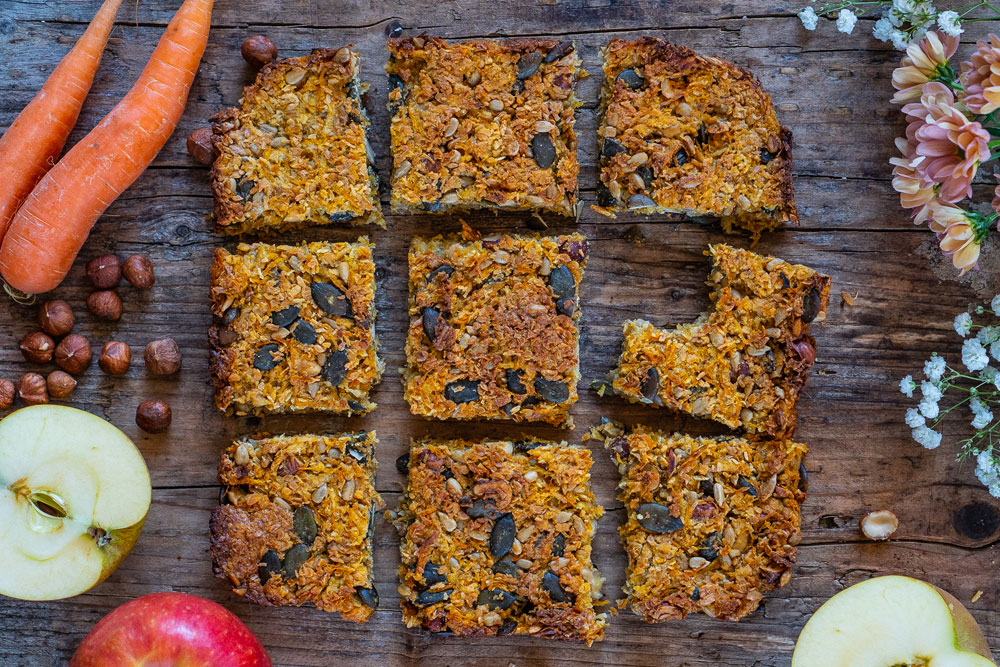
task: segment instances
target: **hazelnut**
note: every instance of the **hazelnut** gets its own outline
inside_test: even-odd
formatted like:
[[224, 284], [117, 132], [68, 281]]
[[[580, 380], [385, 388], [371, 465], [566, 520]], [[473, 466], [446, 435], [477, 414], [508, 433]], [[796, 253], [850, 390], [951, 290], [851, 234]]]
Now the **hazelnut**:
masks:
[[54, 355], [56, 364], [65, 371], [72, 374], [80, 373], [88, 367], [92, 359], [92, 353], [90, 345], [84, 337], [78, 334], [69, 334], [56, 347]]
[[14, 383], [6, 379], [0, 379], [0, 410], [4, 410], [10, 408], [13, 403], [15, 392], [15, 388]]
[[49, 399], [46, 382], [45, 378], [37, 373], [26, 373], [18, 380], [17, 390], [18, 396], [23, 403], [28, 406], [48, 403]]
[[77, 384], [76, 380], [66, 372], [59, 370], [51, 372], [46, 379], [46, 382], [49, 395], [55, 398], [63, 398], [69, 395], [73, 391]]
[[213, 163], [216, 157], [214, 146], [212, 141], [213, 133], [210, 128], [200, 128], [193, 131], [187, 138], [187, 150], [192, 157], [198, 164], [209, 165]]
[[123, 308], [121, 299], [115, 291], [111, 290], [100, 290], [92, 293], [87, 299], [87, 306], [91, 313], [100, 319], [116, 321], [121, 317]]
[[27, 361], [40, 364], [49, 362], [52, 359], [55, 347], [53, 339], [42, 331], [32, 331], [27, 334], [21, 339], [20, 346], [21, 351], [24, 357]]
[[241, 53], [246, 62], [258, 68], [276, 59], [278, 54], [277, 48], [273, 41], [262, 35], [255, 35], [246, 39], [241, 46]]
[[151, 374], [165, 376], [175, 374], [181, 368], [182, 356], [179, 347], [173, 339], [167, 338], [152, 341], [145, 346], [144, 359], [147, 369]]
[[86, 269], [87, 274], [94, 286], [99, 289], [110, 289], [118, 285], [122, 276], [122, 269], [120, 260], [117, 256], [109, 254], [94, 258], [87, 264]]
[[894, 513], [888, 510], [878, 510], [864, 515], [859, 522], [861, 530], [864, 536], [874, 541], [881, 541], [888, 540], [891, 535], [898, 529], [899, 525], [898, 519]]
[[38, 318], [41, 329], [48, 334], [56, 337], [64, 335], [71, 331], [75, 323], [75, 318], [69, 304], [63, 300], [51, 300], [43, 303], [39, 309]]
[[170, 406], [165, 402], [156, 400], [142, 402], [137, 408], [135, 421], [140, 428], [150, 433], [159, 433], [165, 431], [170, 425], [172, 419]]
[[128, 371], [131, 361], [131, 350], [129, 346], [123, 342], [113, 341], [108, 341], [104, 345], [98, 360], [99, 366], [101, 370], [110, 375], [123, 375]]
[[123, 272], [126, 279], [134, 286], [140, 289], [149, 289], [155, 282], [155, 277], [152, 263], [148, 256], [140, 254], [133, 254], [126, 259], [123, 268]]

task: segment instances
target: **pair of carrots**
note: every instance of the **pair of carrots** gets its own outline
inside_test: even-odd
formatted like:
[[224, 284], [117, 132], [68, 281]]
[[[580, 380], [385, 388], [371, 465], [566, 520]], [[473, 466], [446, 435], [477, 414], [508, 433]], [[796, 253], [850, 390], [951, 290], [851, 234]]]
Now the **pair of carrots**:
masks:
[[213, 0], [185, 0], [174, 16], [135, 85], [90, 133], [57, 160], [92, 84], [121, 0], [106, 0], [82, 37], [56, 68], [43, 87], [0, 139], [0, 162], [5, 168], [0, 184], [0, 274], [9, 287], [27, 294], [46, 293], [63, 280], [97, 219], [118, 196], [141, 175], [171, 135], [183, 111], [208, 38]]

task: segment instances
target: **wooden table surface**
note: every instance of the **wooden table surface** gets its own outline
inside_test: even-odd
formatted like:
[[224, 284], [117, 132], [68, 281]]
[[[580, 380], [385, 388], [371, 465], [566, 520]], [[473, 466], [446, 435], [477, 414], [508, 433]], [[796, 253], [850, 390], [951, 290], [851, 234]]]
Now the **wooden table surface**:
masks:
[[[755, 1], [539, 0], [447, 1], [217, 0], [209, 46], [180, 126], [152, 166], [101, 218], [66, 282], [54, 294], [73, 304], [81, 331], [97, 349], [108, 339], [124, 340], [139, 353], [126, 377], [105, 376], [93, 365], [67, 403], [109, 419], [133, 438], [148, 462], [154, 487], [150, 515], [135, 550], [104, 584], [73, 599], [43, 604], [0, 599], [0, 665], [63, 665], [86, 633], [107, 611], [145, 592], [179, 590], [216, 600], [239, 615], [262, 640], [277, 665], [437, 665], [788, 665], [796, 636], [808, 615], [837, 590], [875, 575], [904, 572], [947, 588], [969, 606], [995, 649], [1000, 649], [1000, 595], [997, 580], [1000, 505], [954, 457], [956, 439], [968, 428], [964, 418], [946, 426], [945, 444], [933, 452], [916, 446], [902, 420], [907, 401], [895, 388], [900, 376], [917, 371], [932, 350], [956, 357], [960, 342], [951, 329], [951, 318], [975, 295], [954, 280], [938, 281], [916, 249], [933, 237], [925, 228], [915, 228], [897, 204], [887, 163], [903, 124], [892, 104], [890, 76], [900, 54], [869, 38], [871, 21], [861, 21], [853, 37], [842, 36], [825, 19], [815, 33], [806, 33], [795, 18], [796, 3]], [[467, 640], [437, 637], [402, 627], [395, 588], [398, 537], [388, 524], [378, 521], [374, 572], [382, 606], [367, 625], [353, 624], [311, 608], [259, 608], [237, 597], [211, 571], [207, 517], [217, 502], [216, 463], [219, 449], [242, 433], [376, 428], [380, 439], [378, 487], [390, 507], [397, 503], [402, 480], [392, 464], [414, 435], [515, 436], [523, 431], [578, 442], [589, 425], [604, 416], [671, 429], [718, 432], [713, 426], [597, 396], [585, 386], [605, 374], [617, 357], [623, 319], [641, 316], [666, 326], [694, 318], [708, 303], [703, 252], [710, 242], [749, 243], [745, 237], [725, 237], [716, 222], [630, 217], [609, 220], [586, 208], [577, 227], [591, 238], [591, 255], [582, 287], [582, 386], [573, 431], [479, 423], [430, 423], [409, 417], [395, 369], [404, 363], [406, 249], [412, 235], [457, 230], [457, 219], [387, 216], [388, 229], [370, 231], [376, 245], [378, 329], [387, 371], [374, 396], [380, 407], [365, 419], [310, 416], [226, 419], [214, 407], [208, 369], [208, 268], [213, 247], [229, 241], [212, 233], [208, 171], [187, 156], [184, 137], [222, 107], [234, 104], [253, 75], [238, 53], [243, 38], [259, 32], [272, 37], [284, 57], [352, 42], [362, 54], [363, 79], [370, 82], [378, 172], [385, 182], [390, 172], [383, 30], [395, 18], [408, 30], [455, 38], [507, 35], [556, 36], [575, 40], [591, 76], [579, 84], [584, 106], [577, 111], [582, 198], [594, 201], [599, 50], [611, 38], [652, 34], [746, 65], [758, 75], [795, 139], [796, 192], [801, 224], [766, 235], [756, 249], [814, 267], [834, 278], [827, 322], [813, 327], [820, 353], [800, 403], [797, 438], [809, 444], [810, 493], [803, 512], [803, 538], [793, 580], [739, 625], [699, 616], [650, 627], [625, 610], [610, 620], [604, 641], [591, 647], [526, 638]], [[9, 125], [96, 12], [99, 0], [0, 0], [0, 129]], [[133, 83], [179, 1], [126, 0], [72, 142], [94, 125]], [[86, 312], [85, 260], [102, 253], [149, 253], [157, 269], [157, 285], [145, 294], [124, 286], [125, 315], [118, 323], [99, 323]], [[623, 513], [613, 494], [618, 474], [600, 451], [592, 471], [595, 491], [605, 510], [593, 551], [610, 599], [620, 598], [625, 559], [615, 533]], [[34, 327], [35, 309], [0, 302], [0, 376], [14, 379], [29, 369], [16, 347], [21, 336]], [[153, 380], [138, 359], [147, 340], [174, 337], [185, 353], [179, 377]], [[154, 396], [171, 402], [175, 421], [168, 433], [154, 437], [139, 431], [133, 421], [136, 404]], [[866, 510], [893, 509], [902, 524], [891, 544], [863, 540], [856, 523]], [[468, 217], [474, 227], [487, 231], [524, 229], [525, 216], [494, 217], [489, 214]], [[350, 239], [357, 229], [311, 229], [280, 240]], [[988, 31], [977, 23], [963, 37], [964, 50]], [[551, 218], [550, 229], [568, 232], [574, 223]], [[859, 295], [853, 308], [841, 303], [841, 291]]]

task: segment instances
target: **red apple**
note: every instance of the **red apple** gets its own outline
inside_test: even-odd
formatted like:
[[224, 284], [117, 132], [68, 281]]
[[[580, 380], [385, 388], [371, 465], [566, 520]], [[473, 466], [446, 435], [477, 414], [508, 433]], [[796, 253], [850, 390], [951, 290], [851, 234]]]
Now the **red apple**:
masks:
[[143, 665], [183, 665], [190, 667], [272, 667], [272, 662], [258, 639], [234, 614], [214, 602], [192, 595], [174, 592], [148, 594], [119, 606], [103, 618], [84, 639], [70, 661], [70, 667], [131, 667]]

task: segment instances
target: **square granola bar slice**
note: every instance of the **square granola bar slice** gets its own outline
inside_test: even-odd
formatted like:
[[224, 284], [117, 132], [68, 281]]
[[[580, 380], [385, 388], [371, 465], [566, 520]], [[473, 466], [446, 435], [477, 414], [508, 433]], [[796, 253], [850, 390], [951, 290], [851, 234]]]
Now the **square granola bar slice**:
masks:
[[808, 333], [810, 323], [825, 320], [830, 278], [809, 268], [723, 245], [709, 247], [712, 265], [710, 276], [712, 311], [702, 314], [694, 323], [682, 325], [673, 330], [660, 329], [643, 320], [629, 320], [624, 325], [624, 342], [618, 365], [608, 376], [611, 390], [629, 400], [715, 420], [732, 428], [777, 436], [788, 435], [795, 429], [795, 405], [816, 359], [815, 341]]
[[218, 407], [229, 414], [243, 415], [272, 413], [325, 412], [341, 414], [367, 413], [376, 407], [368, 394], [381, 377], [384, 363], [378, 358], [375, 328], [373, 245], [364, 236], [354, 243], [312, 243], [293, 246], [262, 244], [241, 244], [235, 253], [216, 248], [211, 280], [211, 305], [217, 320], [209, 332], [213, 351], [211, 365]]
[[351, 621], [367, 621], [379, 604], [372, 577], [372, 550], [375, 513], [383, 504], [375, 488], [375, 431], [332, 435], [287, 435], [240, 439], [220, 455], [219, 480], [223, 486], [222, 505], [211, 512], [211, 549], [215, 574], [230, 581], [236, 593], [262, 606], [297, 606], [309, 602], [324, 611], [335, 611]]
[[408, 480], [398, 512], [388, 514], [401, 532], [400, 596], [405, 625], [463, 636], [488, 636], [516, 634], [591, 642], [602, 639], [606, 616], [595, 612], [594, 603], [601, 598], [602, 578], [591, 562], [591, 541], [603, 509], [597, 505], [589, 484], [592, 457], [588, 449], [535, 440], [470, 442], [425, 439], [411, 443]]
[[306, 56], [270, 62], [261, 69], [253, 85], [246, 87], [238, 107], [227, 109], [213, 117], [213, 142], [218, 154], [211, 171], [217, 229], [223, 233], [265, 232], [342, 222], [384, 225], [378, 197], [377, 177], [373, 168], [374, 156], [366, 136], [370, 125], [360, 98], [367, 87], [359, 81], [359, 56], [348, 47], [337, 49], [319, 49]]
[[807, 476], [802, 462], [807, 446], [787, 440], [753, 440], [731, 436], [705, 437], [660, 433], [640, 426], [627, 432], [619, 425], [608, 421], [590, 432], [605, 443], [622, 476], [618, 496], [625, 506], [626, 520], [619, 530], [628, 559], [627, 580], [624, 588], [633, 611], [650, 623], [679, 619], [696, 610], [722, 620], [737, 621], [756, 610], [765, 592], [786, 584], [790, 578], [800, 539], [801, 505], [805, 498]]
[[580, 314], [578, 291], [587, 256], [587, 240], [581, 233], [555, 237], [505, 236], [481, 238], [467, 228], [464, 237], [414, 238], [409, 250], [410, 322], [406, 346], [407, 366], [404, 372], [405, 397], [413, 414], [435, 419], [506, 419], [516, 421], [541, 421], [572, 428], [569, 407], [576, 402], [579, 376], [578, 321]]
[[667, 212], [719, 216], [727, 232], [738, 226], [751, 232], [754, 237], [785, 222], [797, 222], [792, 183], [791, 132], [778, 123], [771, 100], [752, 73], [729, 62], [648, 36], [634, 41], [612, 39], [603, 52], [605, 81], [602, 95], [601, 168], [597, 210], [610, 215], [628, 209], [642, 213]]
[[390, 82], [391, 141], [393, 154], [392, 209], [397, 212], [440, 212], [481, 208], [544, 211], [566, 216], [577, 216], [577, 141], [574, 132], [574, 109], [580, 105], [574, 86], [581, 72], [580, 61], [572, 42], [538, 38], [498, 40], [482, 39], [450, 43], [436, 37], [390, 38], [387, 47], [391, 55], [386, 68]]

